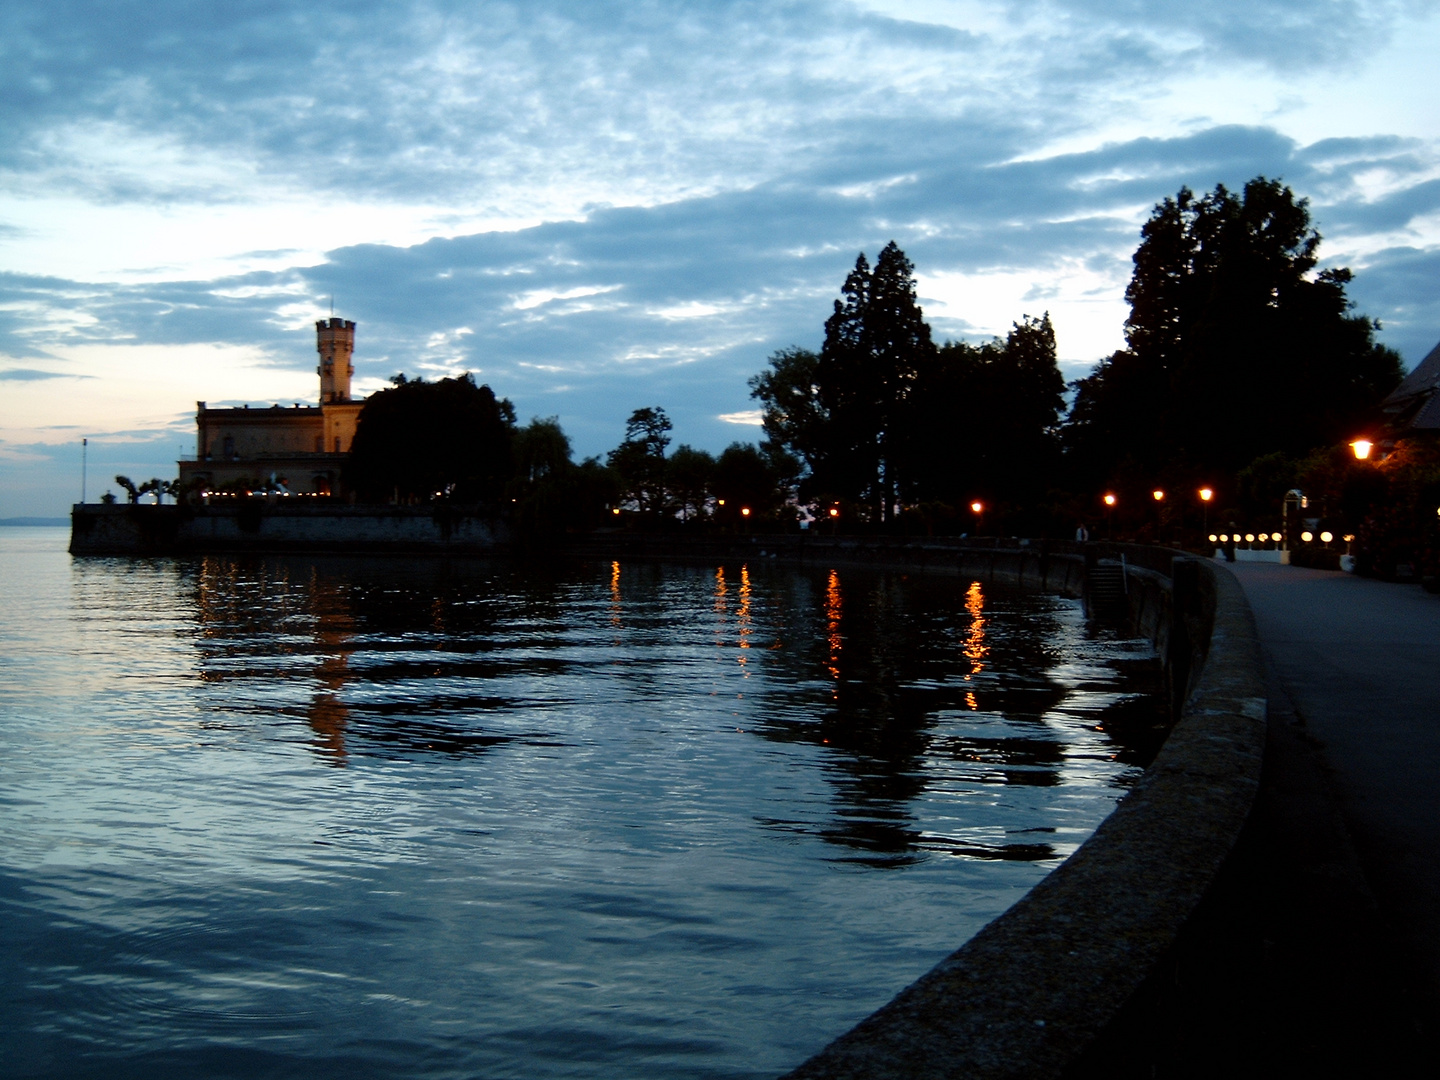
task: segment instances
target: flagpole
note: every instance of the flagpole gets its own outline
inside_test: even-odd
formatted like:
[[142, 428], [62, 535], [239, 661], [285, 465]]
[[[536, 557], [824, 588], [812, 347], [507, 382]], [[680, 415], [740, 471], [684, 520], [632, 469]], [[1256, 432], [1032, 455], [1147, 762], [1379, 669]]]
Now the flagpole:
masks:
[[88, 438], [82, 438], [82, 483], [81, 504], [86, 503], [86, 485], [88, 461]]

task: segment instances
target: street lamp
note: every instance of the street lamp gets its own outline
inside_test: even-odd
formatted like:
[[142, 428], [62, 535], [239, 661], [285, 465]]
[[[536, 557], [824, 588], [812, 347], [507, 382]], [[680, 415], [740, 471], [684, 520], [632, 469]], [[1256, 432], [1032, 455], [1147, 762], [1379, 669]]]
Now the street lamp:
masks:
[[1113, 539], [1113, 509], [1117, 501], [1117, 497], [1112, 493], [1108, 492], [1103, 495], [1103, 502], [1106, 507], [1107, 540]]
[[[1308, 507], [1308, 500], [1301, 490], [1297, 489], [1288, 490], [1282, 500], [1282, 530], [1284, 538], [1282, 549], [1288, 551], [1290, 532], [1288, 520], [1288, 511], [1292, 501], [1298, 511]], [[1308, 543], [1311, 538], [1307, 535], [1302, 535], [1302, 540]]]
[[1373, 448], [1373, 444], [1369, 439], [1360, 438], [1349, 443], [1355, 458], [1360, 461], [1368, 460], [1371, 454]]
[[1199, 489], [1198, 496], [1202, 502], [1203, 512], [1203, 521], [1202, 530], [1203, 534], [1208, 534], [1208, 507], [1214, 496], [1214, 490], [1207, 486]]

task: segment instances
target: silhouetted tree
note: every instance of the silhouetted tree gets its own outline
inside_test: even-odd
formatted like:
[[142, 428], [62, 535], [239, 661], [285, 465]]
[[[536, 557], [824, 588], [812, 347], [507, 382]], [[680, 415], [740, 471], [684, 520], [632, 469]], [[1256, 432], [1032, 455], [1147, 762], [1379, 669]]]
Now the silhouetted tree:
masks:
[[663, 513], [667, 505], [666, 472], [667, 468], [666, 451], [670, 441], [669, 433], [673, 426], [662, 407], [635, 409], [626, 424], [625, 440], [608, 454], [608, 464], [617, 477], [623, 497], [633, 502], [642, 514], [657, 517]]
[[529, 424], [515, 432], [512, 444], [512, 457], [515, 481], [522, 485], [537, 485], [552, 477], [558, 476], [573, 465], [571, 444], [560, 425], [558, 417], [541, 418], [535, 417]]
[[138, 488], [128, 476], [120, 475], [115, 476], [115, 482], [126, 491], [129, 504], [137, 504], [140, 496], [140, 492]]
[[893, 241], [883, 249], [872, 273], [863, 253], [859, 256], [825, 325], [825, 337], [815, 374], [818, 402], [828, 420], [823, 429], [825, 437], [815, 470], [817, 486], [843, 497], [868, 503], [876, 520], [888, 521], [897, 499], [908, 494], [913, 456], [912, 390], [923, 369], [934, 360], [936, 350], [916, 298], [913, 265]]
[[818, 379], [820, 357], [813, 351], [796, 346], [774, 352], [768, 359], [769, 368], [748, 380], [752, 396], [762, 404], [762, 424], [769, 444], [798, 457], [812, 474], [821, 471], [825, 447], [829, 439], [826, 430], [830, 417], [821, 402]]
[[679, 502], [682, 519], [688, 521], [701, 515], [710, 495], [712, 482], [716, 468], [716, 460], [710, 453], [682, 444], [668, 460], [669, 489], [674, 498]]
[[515, 433], [512, 452], [515, 472], [507, 488], [513, 520], [520, 533], [532, 542], [570, 532], [588, 530], [609, 522], [608, 509], [619, 497], [612, 473], [592, 457], [577, 465], [572, 461], [571, 445], [556, 417], [536, 418]]
[[716, 518], [724, 523], [736, 523], [746, 518], [743, 511], [748, 508], [750, 521], [774, 520], [784, 503], [785, 493], [770, 460], [764, 452], [754, 444], [734, 442], [717, 459], [712, 488], [718, 502], [723, 499], [723, 507], [717, 506]]
[[464, 503], [498, 502], [512, 473], [511, 448], [515, 424], [514, 408], [507, 399], [497, 399], [488, 385], [477, 385], [470, 374], [433, 382], [396, 376], [393, 386], [368, 398], [360, 414], [352, 450], [344, 470], [344, 483], [365, 502], [386, 502], [392, 500], [428, 502], [439, 495]]
[[1127, 296], [1131, 309], [1126, 325], [1127, 348], [1102, 361], [1092, 376], [1080, 381], [1065, 434], [1069, 456], [1080, 484], [1100, 484], [1128, 470], [1156, 480], [1169, 473], [1233, 472], [1256, 457], [1279, 451], [1294, 454], [1346, 437], [1352, 424], [1396, 384], [1401, 374], [1396, 354], [1374, 343], [1375, 322], [1354, 313], [1344, 290], [1352, 275], [1345, 268], [1314, 272], [1321, 237], [1311, 227], [1308, 203], [1278, 181], [1257, 177], [1237, 196], [1221, 185], [1199, 199], [1187, 188], [1156, 206], [1144, 227]]
[[936, 362], [922, 372], [915, 394], [916, 489], [921, 501], [963, 506], [978, 497], [988, 506], [991, 524], [1018, 511], [1028, 514], [1047, 500], [1047, 490], [1059, 482], [1058, 424], [1064, 404], [1064, 381], [1058, 369], [1053, 328], [1048, 313], [1039, 318], [1023, 316], [1003, 341], [996, 340], [979, 346], [951, 341], [941, 347]]

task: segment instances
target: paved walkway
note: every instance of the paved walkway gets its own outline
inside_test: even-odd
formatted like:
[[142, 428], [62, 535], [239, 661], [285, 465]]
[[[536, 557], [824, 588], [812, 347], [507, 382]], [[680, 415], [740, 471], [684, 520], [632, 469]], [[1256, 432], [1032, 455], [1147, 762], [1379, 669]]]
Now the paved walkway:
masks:
[[1231, 566], [1251, 602], [1268, 663], [1333, 778], [1338, 805], [1388, 931], [1406, 947], [1417, 989], [1433, 1002], [1440, 1001], [1440, 598], [1415, 586], [1381, 582], [1338, 573], [1254, 563], [1238, 563]]
[[1231, 566], [1252, 604], [1267, 661], [1269, 716], [1264, 768], [1254, 812], [1231, 857], [1164, 963], [1067, 1075], [1074, 1080], [1242, 1077], [1428, 1077], [1435, 1074], [1435, 1042], [1440, 1036], [1440, 599], [1419, 588], [1279, 565], [1240, 562]]

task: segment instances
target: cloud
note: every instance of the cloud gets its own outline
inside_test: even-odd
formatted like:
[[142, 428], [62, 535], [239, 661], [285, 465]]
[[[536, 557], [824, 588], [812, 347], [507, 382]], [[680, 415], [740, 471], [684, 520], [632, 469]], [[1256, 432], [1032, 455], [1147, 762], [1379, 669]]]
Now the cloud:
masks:
[[758, 427], [762, 425], [763, 415], [760, 409], [753, 409], [736, 412], [719, 414], [717, 419], [727, 424]]
[[234, 3], [199, 10], [181, 0], [60, 0], [7, 5], [0, 19], [0, 91], [8, 101], [0, 157], [13, 185], [121, 202], [233, 202], [266, 187], [273, 196], [298, 188], [375, 199], [412, 199], [515, 219], [598, 203], [655, 203], [775, 180], [795, 163], [826, 159], [841, 139], [884, 139], [889, 125], [967, 117], [1018, 147], [1044, 125], [1073, 124], [1077, 109], [1108, 114], [1127, 95], [1208, 55], [1303, 69], [1333, 64], [1377, 45], [1402, 13], [1401, 4], [1352, 0], [1224, 0], [1195, 6], [1152, 0], [1056, 0], [1042, 5], [980, 5], [960, 20], [908, 18], [833, 0], [679, 2], [545, 2], [318, 0], [306, 4]]
[[[903, 169], [904, 183], [872, 183], [844, 194], [831, 182], [838, 172], [865, 177], [861, 159], [768, 183], [650, 206], [595, 208], [582, 219], [430, 240], [413, 245], [360, 244], [336, 249], [316, 263], [213, 280], [87, 285], [50, 279], [7, 279], [34, 312], [18, 331], [51, 351], [76, 342], [126, 341], [174, 347], [216, 342], [244, 348], [250, 386], [267, 367], [307, 382], [313, 375], [312, 319], [326, 314], [330, 294], [345, 298], [339, 313], [358, 319], [357, 376], [378, 381], [396, 373], [473, 371], [528, 412], [560, 415], [584, 454], [611, 446], [639, 393], [664, 403], [693, 443], [720, 445], [727, 423], [716, 418], [750, 409], [745, 382], [777, 347], [819, 344], [822, 322], [855, 255], [896, 239], [916, 263], [938, 336], [989, 337], [1025, 314], [1053, 311], [1065, 361], [1089, 363], [1119, 345], [1122, 295], [1141, 221], [1152, 204], [1185, 183], [1203, 190], [1220, 180], [1235, 188], [1257, 173], [1285, 176], [1302, 195], [1312, 181], [1346, 197], [1313, 207], [1321, 231], [1357, 220], [1356, 180], [1416, 149], [1388, 140], [1306, 148], [1270, 129], [1225, 124], [1169, 139], [1144, 138], [1038, 159], [954, 159], [918, 139], [908, 157], [892, 147], [868, 166], [875, 180]], [[1383, 198], [1387, 222], [1412, 217], [1434, 202], [1434, 182], [1391, 168], [1401, 185]], [[1389, 256], [1360, 264], [1355, 294], [1365, 310], [1399, 329], [1393, 294], [1359, 286], [1368, 273], [1391, 265]], [[210, 375], [185, 391], [185, 398], [221, 396]]]
[[1405, 246], [1382, 250], [1368, 257], [1358, 267], [1349, 292], [1359, 310], [1380, 318], [1384, 329], [1380, 339], [1401, 352], [1410, 368], [1420, 361], [1440, 338], [1440, 295], [1434, 284], [1440, 277], [1440, 246], [1422, 248]]
[[242, 1], [201, 9], [181, 0], [23, 0], [0, 8], [0, 259], [0, 355], [13, 373], [72, 371], [95, 377], [82, 385], [12, 373], [0, 402], [0, 432], [26, 443], [22, 398], [55, 422], [87, 401], [86, 426], [175, 431], [193, 399], [290, 400], [314, 382], [313, 320], [336, 309], [358, 320], [357, 385], [374, 387], [394, 373], [473, 371], [528, 414], [559, 415], [582, 454], [608, 449], [636, 404], [665, 404], [687, 442], [719, 449], [753, 408], [744, 382], [776, 347], [819, 344], [822, 322], [855, 255], [896, 239], [915, 262], [936, 336], [983, 338], [1048, 307], [1070, 373], [1118, 345], [1131, 255], [1150, 205], [1177, 190], [1279, 175], [1310, 199], [1328, 259], [1357, 268], [1352, 296], [1407, 351], [1436, 324], [1423, 284], [1440, 240], [1440, 142], [1391, 118], [1300, 133], [1293, 106], [1389, 57], [1397, 27], [1433, 27], [1423, 6], [1401, 0], [1223, 0], [1191, 6], [1160, 0], [649, 0], [588, 0]]
[[92, 376], [73, 373], [55, 372], [18, 368], [16, 369], [0, 369], [0, 381], [33, 381], [63, 378], [91, 378]]

